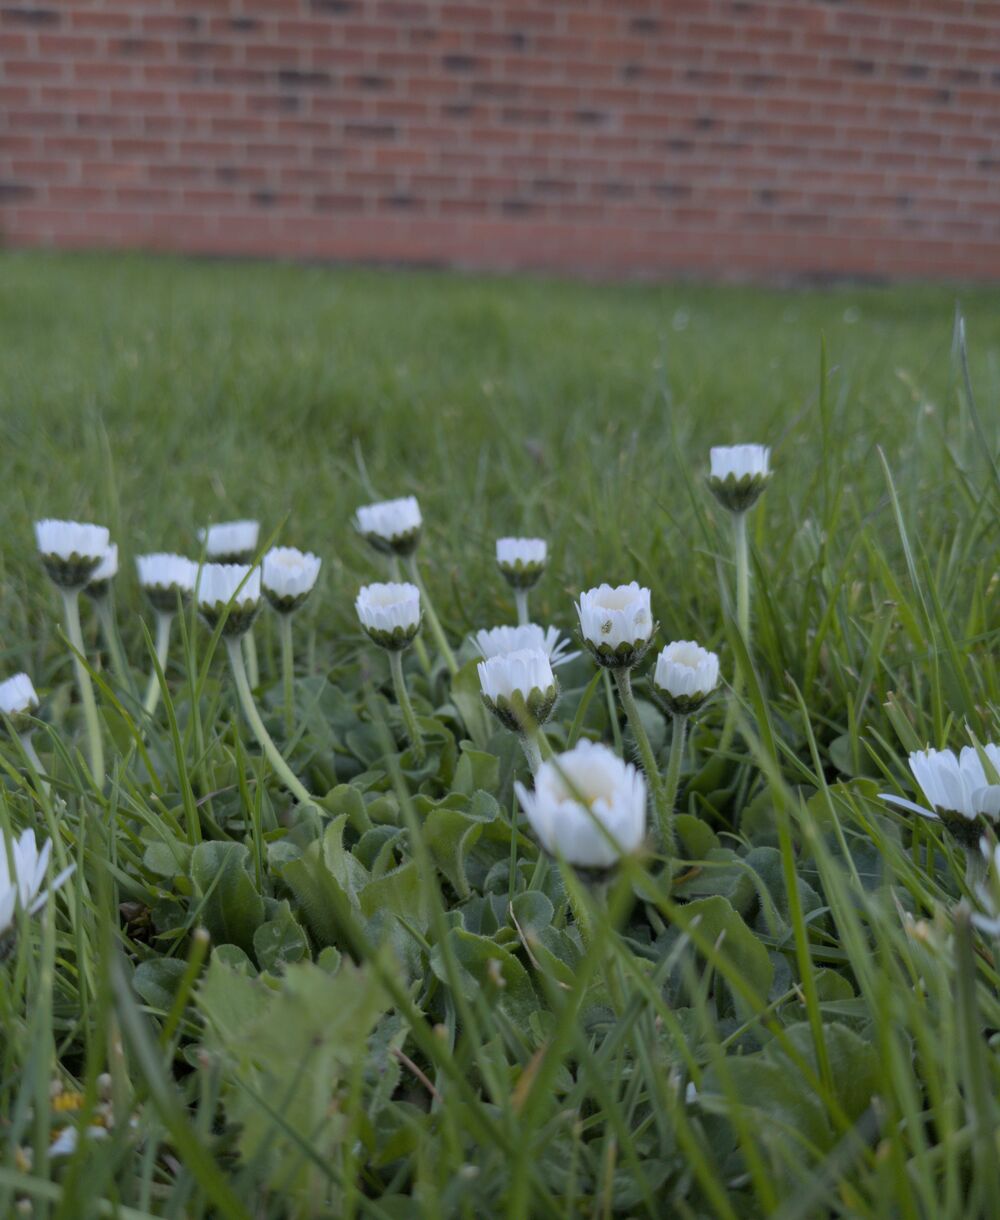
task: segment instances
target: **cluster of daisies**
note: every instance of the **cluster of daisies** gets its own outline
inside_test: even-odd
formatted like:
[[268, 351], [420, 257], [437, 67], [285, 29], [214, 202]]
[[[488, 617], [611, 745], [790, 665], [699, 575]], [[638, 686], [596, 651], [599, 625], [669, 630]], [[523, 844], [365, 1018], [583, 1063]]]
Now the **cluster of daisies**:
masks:
[[[529, 595], [545, 571], [549, 553], [545, 539], [505, 537], [496, 542], [496, 564], [513, 592], [519, 623], [475, 633], [483, 702], [504, 727], [519, 736], [533, 776], [533, 788], [516, 785], [521, 806], [544, 848], [579, 867], [601, 869], [640, 847], [647, 837], [647, 805], [652, 804], [661, 848], [668, 856], [674, 851], [673, 820], [688, 719], [703, 707], [720, 685], [719, 657], [692, 640], [673, 641], [660, 650], [650, 676], [651, 689], [673, 721], [669, 763], [662, 775], [634, 698], [631, 676], [649, 652], [656, 630], [649, 589], [634, 582], [615, 586], [605, 583], [580, 593], [576, 606], [580, 639], [591, 657], [613, 680], [639, 752], [641, 768], [622, 759], [607, 746], [585, 740], [561, 754], [553, 754], [543, 730], [560, 694], [555, 670], [576, 656], [557, 629], [530, 622]], [[143, 706], [152, 716], [163, 688], [173, 618], [193, 599], [205, 623], [224, 640], [245, 718], [283, 783], [301, 803], [314, 800], [286, 762], [257, 712], [253, 693], [258, 681], [253, 625], [266, 598], [280, 622], [286, 727], [292, 731], [292, 618], [317, 584], [322, 560], [292, 547], [275, 547], [258, 556], [260, 527], [256, 521], [233, 521], [200, 530], [201, 560], [164, 552], [138, 556], [138, 579], [156, 616], [156, 658]], [[354, 602], [360, 624], [371, 640], [387, 653], [397, 702], [415, 761], [422, 761], [425, 750], [420, 724], [409, 698], [401, 656], [413, 644], [429, 672], [429, 660], [419, 633], [426, 622], [443, 662], [454, 675], [459, 666], [422, 580], [416, 556], [424, 522], [415, 496], [360, 506], [353, 521], [357, 531], [387, 563], [389, 580], [363, 585]], [[80, 627], [78, 596], [84, 592], [95, 604], [113, 663], [117, 642], [109, 591], [118, 569], [118, 552], [105, 527], [49, 519], [36, 524], [37, 546], [46, 569], [62, 595], [88, 732], [90, 772], [97, 783], [104, 782], [103, 743]], [[949, 825], [1000, 817], [1000, 784], [987, 779], [983, 760], [997, 778], [1000, 750], [988, 746], [985, 753], [930, 751], [910, 756], [914, 776], [933, 806], [933, 812], [898, 800]], [[712, 448], [708, 487], [734, 520], [737, 620], [749, 646], [749, 575], [745, 519], [770, 480], [769, 450], [759, 444]], [[38, 699], [28, 674], [19, 674], [0, 684], [0, 709], [19, 738], [42, 784], [42, 767], [30, 743]]]

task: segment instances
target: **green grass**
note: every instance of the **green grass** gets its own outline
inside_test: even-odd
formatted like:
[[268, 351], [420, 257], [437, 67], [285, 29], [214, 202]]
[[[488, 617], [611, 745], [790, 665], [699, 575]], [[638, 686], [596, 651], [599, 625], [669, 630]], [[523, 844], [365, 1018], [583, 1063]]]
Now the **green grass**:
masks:
[[[996, 740], [1000, 294], [993, 290], [922, 287], [778, 291], [700, 286], [616, 286], [131, 258], [6, 254], [0, 257], [0, 409], [6, 546], [0, 552], [0, 677], [26, 668], [44, 698], [36, 744], [53, 787], [47, 795], [12, 740], [0, 752], [3, 832], [36, 826], [78, 870], [43, 916], [20, 920], [0, 971], [0, 1215], [29, 1199], [37, 1217], [297, 1217], [993, 1217], [997, 1211], [998, 979], [993, 942], [968, 928], [963, 853], [939, 828], [891, 811], [877, 793], [915, 794], [904, 763], [908, 749]], [[481, 714], [468, 631], [514, 619], [511, 599], [492, 562], [493, 538], [507, 532], [545, 535], [553, 558], [530, 603], [536, 620], [575, 628], [574, 596], [602, 580], [649, 584], [662, 642], [689, 637], [721, 652], [724, 677], [743, 676], [736, 735], [721, 751], [727, 700], [719, 696], [695, 723], [680, 782], [680, 857], [671, 883], [655, 853], [625, 864], [606, 889], [542, 856], [513, 799], [512, 778], [528, 776], [515, 741]], [[275, 623], [261, 616], [259, 705], [278, 746], [320, 807], [296, 807], [268, 767], [241, 716], [223, 652], [193, 615], [175, 632], [165, 700], [151, 723], [138, 708], [151, 662], [131, 557], [152, 548], [197, 553], [196, 527], [239, 515], [324, 558], [320, 588], [296, 619], [295, 732], [285, 735]], [[358, 503], [413, 492], [424, 508], [423, 575], [464, 669], [452, 683], [425, 630], [433, 673], [407, 652], [407, 677], [429, 749], [423, 765], [407, 750], [385, 660], [356, 628], [356, 588], [386, 571], [349, 526]], [[107, 523], [123, 554], [115, 602], [129, 673], [113, 672], [88, 605], [83, 620], [110, 765], [103, 790], [88, 781], [84, 729], [55, 594], [34, 554], [32, 521], [46, 515]], [[754, 622], [749, 655], [734, 628], [731, 524], [704, 488], [709, 444], [769, 442], [776, 474], [750, 521]], [[549, 737], [557, 749], [576, 731], [636, 750], [628, 727], [583, 656], [568, 667]], [[47, 1145], [68, 1120], [97, 1116], [111, 1134], [53, 1161]], [[671, 736], [641, 671], [636, 693], [662, 770]], [[967, 322], [970, 398], [955, 337], [956, 300]]]

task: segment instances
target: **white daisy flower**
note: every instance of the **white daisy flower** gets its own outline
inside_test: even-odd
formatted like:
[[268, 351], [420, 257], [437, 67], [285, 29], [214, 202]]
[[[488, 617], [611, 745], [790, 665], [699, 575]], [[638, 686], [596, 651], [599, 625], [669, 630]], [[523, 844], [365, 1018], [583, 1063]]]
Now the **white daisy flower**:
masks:
[[279, 612], [289, 613], [300, 606], [315, 586], [321, 567], [321, 560], [311, 552], [305, 553], [293, 547], [274, 547], [264, 555], [262, 567], [262, 583], [263, 589], [270, 602]]
[[501, 626], [477, 631], [473, 637], [476, 648], [484, 659], [526, 649], [538, 649], [545, 653], [554, 669], [578, 657], [580, 652], [569, 652], [570, 642], [562, 636], [556, 627], [543, 627], [537, 624], [529, 623], [519, 626]]
[[577, 608], [582, 636], [598, 663], [609, 668], [627, 668], [635, 665], [646, 652], [654, 630], [650, 590], [633, 581], [629, 584], [615, 587], [605, 584], [581, 593]]
[[534, 586], [541, 577], [547, 558], [547, 544], [544, 539], [534, 538], [504, 537], [496, 540], [496, 561], [506, 580], [514, 589], [528, 589]]
[[245, 563], [252, 559], [257, 549], [260, 526], [259, 521], [247, 519], [214, 524], [198, 530], [198, 540], [204, 544], [206, 559], [219, 564]]
[[171, 613], [176, 610], [178, 593], [184, 601], [193, 594], [198, 574], [198, 564], [184, 556], [172, 553], [151, 553], [135, 557], [139, 583], [155, 608], [165, 613]]
[[51, 840], [47, 840], [39, 851], [34, 830], [28, 829], [11, 842], [12, 854], [8, 856], [8, 846], [4, 837], [0, 834], [0, 936], [9, 929], [13, 922], [15, 909], [19, 906], [30, 915], [37, 913], [44, 905], [50, 894], [55, 892], [73, 872], [75, 865], [71, 865], [56, 876], [50, 890], [42, 890], [52, 848]]
[[109, 530], [102, 526], [71, 521], [45, 519], [34, 523], [38, 549], [49, 576], [58, 586], [69, 589], [80, 589], [86, 585], [104, 558], [110, 543]]
[[356, 611], [363, 627], [372, 640], [384, 648], [395, 651], [403, 649], [413, 640], [420, 626], [421, 616], [420, 592], [416, 586], [407, 582], [376, 582], [361, 588], [355, 602]]
[[692, 641], [672, 641], [659, 653], [652, 683], [675, 714], [685, 715], [697, 710], [716, 688], [719, 678], [719, 657]]
[[416, 496], [409, 496], [358, 507], [354, 520], [355, 529], [379, 552], [407, 556], [416, 549], [422, 526], [422, 516]]
[[544, 849], [553, 854], [561, 854], [570, 864], [587, 869], [605, 869], [614, 865], [622, 855], [638, 851], [646, 834], [646, 783], [641, 773], [605, 746], [583, 740], [575, 748], [543, 763], [537, 772], [533, 793], [518, 782], [515, 786], [520, 803]]
[[199, 611], [213, 629], [228, 610], [223, 630], [226, 635], [244, 634], [249, 629], [260, 607], [261, 589], [261, 573], [259, 567], [253, 569], [243, 564], [210, 564], [203, 565], [197, 590], [197, 602]]
[[770, 477], [770, 447], [757, 444], [713, 447], [710, 451], [710, 465], [709, 486], [720, 503], [733, 512], [744, 512], [754, 503], [763, 491]]
[[516, 733], [548, 720], [557, 697], [557, 686], [547, 654], [539, 649], [525, 649], [497, 655], [478, 664], [478, 672], [484, 701], [505, 727]]

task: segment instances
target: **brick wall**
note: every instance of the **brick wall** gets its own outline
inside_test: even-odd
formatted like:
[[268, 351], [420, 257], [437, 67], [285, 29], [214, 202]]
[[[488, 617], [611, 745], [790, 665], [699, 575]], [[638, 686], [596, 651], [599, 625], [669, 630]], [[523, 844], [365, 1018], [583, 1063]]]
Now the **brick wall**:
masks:
[[1000, 275], [1000, 2], [994, 0], [418, 0], [0, 0], [0, 233], [13, 245], [132, 246], [164, 250], [570, 270], [609, 274], [795, 275]]

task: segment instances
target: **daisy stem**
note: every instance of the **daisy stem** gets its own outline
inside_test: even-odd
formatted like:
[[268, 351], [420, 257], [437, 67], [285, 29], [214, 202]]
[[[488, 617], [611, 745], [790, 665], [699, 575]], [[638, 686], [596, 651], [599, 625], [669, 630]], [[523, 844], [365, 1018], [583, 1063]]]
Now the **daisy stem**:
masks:
[[258, 742], [268, 759], [275, 773], [301, 804], [313, 804], [313, 798], [294, 774], [280, 753], [262, 721], [255, 705], [241, 648], [241, 636], [229, 635], [224, 638], [242, 709]]
[[50, 785], [44, 777], [44, 769], [33, 743], [31, 731], [19, 734], [19, 738], [22, 749], [31, 766], [35, 773], [42, 790], [47, 794], [50, 792]]
[[667, 854], [673, 854], [674, 849], [672, 819], [672, 808], [667, 806], [661, 779], [653, 751], [635, 700], [631, 683], [631, 671], [627, 668], [620, 668], [613, 671], [622, 705], [634, 734], [653, 799], [664, 850]]
[[283, 686], [284, 722], [286, 738], [290, 738], [294, 730], [294, 707], [293, 696], [294, 658], [292, 624], [292, 614], [279, 612], [278, 619], [281, 653]]
[[[736, 603], [738, 629], [750, 656], [750, 583], [749, 558], [746, 511], [733, 513], [734, 546], [736, 573]], [[737, 706], [742, 688], [743, 674], [738, 666], [733, 679], [727, 714], [719, 747], [720, 752], [726, 751], [730, 745], [735, 732]]]
[[530, 619], [528, 607], [528, 590], [524, 589], [515, 589], [514, 593], [517, 611], [518, 623], [521, 627], [530, 624]]
[[733, 514], [736, 571], [737, 585], [736, 589], [737, 621], [740, 632], [749, 652], [750, 638], [750, 581], [747, 524], [747, 515], [744, 511]]
[[415, 553], [407, 557], [407, 566], [412, 580], [420, 592], [422, 601], [433, 636], [450, 672], [454, 676], [458, 671], [458, 666], [421, 576]]
[[129, 678], [129, 671], [117, 629], [110, 593], [93, 600], [113, 668], [120, 682], [125, 683]]
[[661, 832], [665, 842], [672, 842], [674, 833], [673, 824], [687, 729], [687, 716], [683, 714], [673, 714], [673, 731], [667, 773], [664, 786], [664, 808], [669, 814], [669, 824], [666, 828], [661, 825]]
[[256, 690], [259, 685], [259, 664], [256, 644], [252, 628], [250, 628], [243, 637], [247, 674], [251, 690]]
[[542, 762], [541, 748], [536, 738], [528, 732], [524, 732], [519, 735], [522, 748], [533, 778], [537, 774]]
[[407, 691], [402, 663], [402, 653], [398, 650], [389, 650], [388, 655], [396, 699], [401, 711], [408, 736], [418, 761], [422, 762], [425, 756], [424, 744], [419, 726]]
[[[165, 673], [168, 660], [170, 636], [173, 618], [173, 613], [157, 611], [156, 622], [155, 650], [160, 669]], [[150, 674], [144, 701], [144, 709], [147, 715], [152, 716], [158, 705], [160, 694], [160, 686], [155, 666]]]
[[96, 785], [102, 788], [104, 780], [104, 752], [97, 706], [90, 675], [83, 658], [85, 653], [79, 614], [79, 589], [61, 589], [68, 637], [73, 648], [73, 657], [78, 686], [88, 736], [90, 772]]

